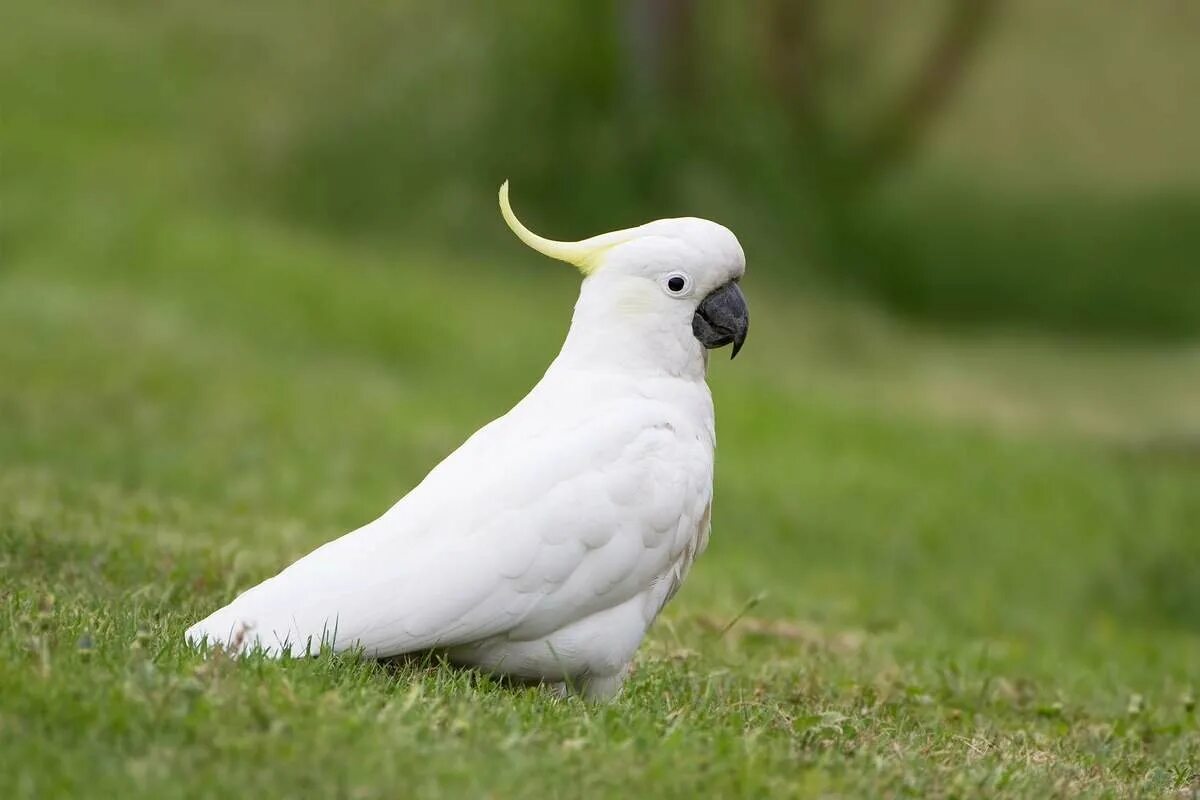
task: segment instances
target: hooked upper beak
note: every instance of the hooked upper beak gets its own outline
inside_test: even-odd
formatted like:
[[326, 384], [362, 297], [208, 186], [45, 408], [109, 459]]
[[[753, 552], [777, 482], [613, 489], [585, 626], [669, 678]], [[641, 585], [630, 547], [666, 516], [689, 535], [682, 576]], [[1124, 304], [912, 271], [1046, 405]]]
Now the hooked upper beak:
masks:
[[694, 336], [705, 348], [712, 349], [721, 347], [733, 343], [731, 359], [737, 355], [746, 339], [749, 326], [749, 316], [745, 299], [736, 281], [731, 281], [708, 295], [699, 305], [693, 317], [692, 326]]

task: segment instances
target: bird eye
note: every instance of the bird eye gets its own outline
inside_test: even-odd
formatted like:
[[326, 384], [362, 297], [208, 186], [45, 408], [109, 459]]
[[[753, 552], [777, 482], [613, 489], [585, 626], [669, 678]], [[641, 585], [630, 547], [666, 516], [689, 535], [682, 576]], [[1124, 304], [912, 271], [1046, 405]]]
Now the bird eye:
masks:
[[689, 277], [682, 273], [676, 272], [668, 275], [665, 282], [665, 286], [668, 293], [677, 296], [685, 294], [690, 288], [691, 282]]

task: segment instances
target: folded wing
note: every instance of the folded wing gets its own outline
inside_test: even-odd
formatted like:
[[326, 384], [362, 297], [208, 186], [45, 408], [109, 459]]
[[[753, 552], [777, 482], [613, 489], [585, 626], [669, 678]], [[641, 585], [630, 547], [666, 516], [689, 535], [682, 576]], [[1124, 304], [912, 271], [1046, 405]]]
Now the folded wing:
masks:
[[711, 494], [711, 464], [695, 435], [681, 435], [668, 420], [669, 409], [652, 402], [619, 404], [600, 415], [571, 425], [543, 425], [537, 435], [512, 441], [501, 422], [485, 428], [437, 467], [421, 484], [380, 519], [319, 548], [188, 630], [187, 638], [243, 650], [258, 647], [273, 655], [313, 652], [328, 644], [336, 651], [360, 648], [373, 658], [465, 644], [500, 635], [532, 639], [627, 600], [671, 571], [694, 541]]

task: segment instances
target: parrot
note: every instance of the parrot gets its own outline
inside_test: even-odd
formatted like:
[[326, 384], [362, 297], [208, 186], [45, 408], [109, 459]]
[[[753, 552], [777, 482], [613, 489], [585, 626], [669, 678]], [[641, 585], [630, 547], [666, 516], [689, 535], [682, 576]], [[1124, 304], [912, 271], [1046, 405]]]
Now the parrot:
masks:
[[454, 665], [596, 701], [607, 701], [619, 693], [651, 624], [677, 591], [709, 540], [716, 445], [714, 405], [707, 382], [709, 351], [729, 345], [735, 357], [747, 338], [750, 317], [740, 283], [745, 271], [745, 253], [732, 231], [717, 223], [694, 217], [663, 219], [573, 242], [547, 239], [529, 230], [512, 210], [507, 180], [498, 193], [502, 216], [514, 235], [533, 250], [576, 267], [584, 276], [565, 341], [541, 379], [510, 411], [475, 432], [382, 516], [312, 551], [185, 631], [188, 644], [238, 654], [257, 650], [271, 657], [313, 655], [326, 648], [381, 660], [433, 653]]

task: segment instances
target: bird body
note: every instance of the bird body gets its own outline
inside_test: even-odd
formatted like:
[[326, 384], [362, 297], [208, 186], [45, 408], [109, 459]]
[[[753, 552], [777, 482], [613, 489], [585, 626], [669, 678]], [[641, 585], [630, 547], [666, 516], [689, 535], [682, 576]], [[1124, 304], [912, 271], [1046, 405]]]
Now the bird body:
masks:
[[[622, 266], [667, 258], [667, 272], [685, 274], [693, 287], [715, 290], [740, 276], [744, 261], [733, 235], [711, 222], [661, 221], [696, 224], [719, 240], [716, 274], [702, 279], [675, 263], [679, 242], [667, 238], [647, 248], [644, 236], [620, 241], [588, 272], [564, 347], [539, 383], [511, 411], [480, 429], [380, 518], [317, 549], [189, 629], [186, 638], [239, 650], [259, 648], [270, 654], [302, 655], [324, 646], [382, 657], [434, 650], [453, 661], [524, 680], [560, 682], [591, 698], [613, 696], [649, 626], [677, 589], [709, 537], [715, 439], [713, 403], [706, 383], [707, 347], [695, 331], [700, 296], [690, 303], [657, 286], [664, 265], [656, 264], [649, 280]], [[629, 260], [613, 259], [622, 248]]]

